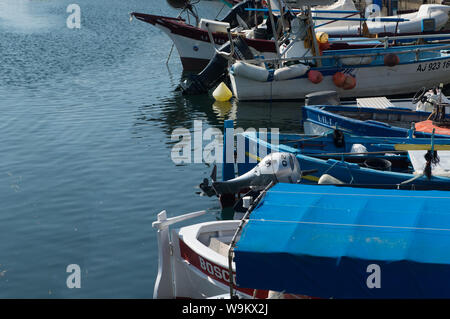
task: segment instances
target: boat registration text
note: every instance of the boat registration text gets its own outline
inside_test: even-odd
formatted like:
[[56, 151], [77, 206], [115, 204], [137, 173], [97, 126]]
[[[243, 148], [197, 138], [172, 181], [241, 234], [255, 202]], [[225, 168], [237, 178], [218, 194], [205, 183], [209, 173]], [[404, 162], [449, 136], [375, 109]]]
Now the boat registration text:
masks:
[[439, 61], [426, 63], [422, 63], [418, 65], [416, 72], [435, 71], [442, 69], [450, 69], [450, 60], [445, 60], [447, 61]]

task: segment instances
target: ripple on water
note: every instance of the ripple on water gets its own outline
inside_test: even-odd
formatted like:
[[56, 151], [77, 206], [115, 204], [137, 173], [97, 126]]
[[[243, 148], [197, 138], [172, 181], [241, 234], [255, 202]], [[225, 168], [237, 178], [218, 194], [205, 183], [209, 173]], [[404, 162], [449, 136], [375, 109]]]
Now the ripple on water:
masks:
[[[42, 1], [2, 0], [0, 4], [0, 125], [0, 145], [2, 152], [0, 170], [0, 297], [40, 297], [125, 298], [134, 297], [151, 298], [157, 267], [157, 253], [156, 236], [150, 225], [160, 210], [166, 209], [170, 216], [206, 208], [209, 213], [198, 221], [217, 219], [219, 209], [217, 199], [199, 197], [197, 185], [210, 174], [211, 168], [204, 164], [175, 165], [171, 160], [171, 133], [175, 128], [184, 127], [193, 130], [193, 120], [203, 120], [203, 128], [222, 127], [224, 119], [235, 118], [238, 126], [255, 127], [275, 125], [286, 128], [297, 128], [299, 115], [297, 106], [275, 106], [268, 104], [234, 104], [228, 109], [218, 109], [210, 95], [187, 97], [175, 89], [183, 75], [179, 59], [175, 51], [167, 67], [166, 61], [172, 43], [167, 36], [154, 27], [136, 20], [129, 22], [128, 13], [134, 11], [174, 16], [179, 12], [167, 7], [166, 1], [152, 0], [77, 0], [82, 12], [82, 29], [70, 30], [65, 26], [67, 1]], [[80, 264], [82, 271], [82, 289], [66, 289], [66, 266], [73, 263]], [[205, 1], [198, 7], [200, 15], [213, 18], [223, 5], [219, 2]]]

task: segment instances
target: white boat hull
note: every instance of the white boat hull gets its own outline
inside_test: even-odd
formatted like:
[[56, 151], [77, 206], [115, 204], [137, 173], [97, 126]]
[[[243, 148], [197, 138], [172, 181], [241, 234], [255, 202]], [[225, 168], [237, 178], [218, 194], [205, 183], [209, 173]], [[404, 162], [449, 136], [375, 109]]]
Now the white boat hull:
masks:
[[[183, 299], [188, 298], [199, 299], [210, 298], [218, 295], [229, 294], [230, 290], [229, 284], [230, 276], [227, 254], [228, 246], [223, 247], [221, 252], [206, 243], [210, 240], [207, 236], [219, 237], [223, 240], [230, 241], [240, 222], [238, 219], [229, 221], [218, 221], [202, 223], [184, 227], [180, 229], [174, 229], [169, 233], [167, 228], [162, 227], [162, 230], [158, 230], [159, 257], [159, 269], [154, 291], [154, 298], [172, 298]], [[252, 298], [255, 292], [253, 289], [237, 288], [237, 292], [240, 298]], [[267, 298], [268, 291], [257, 291], [255, 295], [260, 298]], [[235, 282], [234, 262], [233, 264], [233, 282]]]
[[[206, 66], [213, 57], [215, 53], [213, 46], [206, 36], [201, 40], [189, 37], [189, 36], [172, 33], [170, 29], [157, 24], [156, 26], [169, 36], [177, 50], [184, 69], [188, 71], [201, 70]], [[253, 53], [258, 57], [270, 59], [276, 58], [276, 52], [264, 51], [260, 52], [250, 46]], [[217, 39], [216, 48], [225, 43], [226, 41], [221, 41]]]
[[177, 50], [181, 61], [183, 65], [188, 70], [201, 69], [208, 64], [209, 60], [214, 56], [214, 50], [210, 42], [201, 41], [184, 36], [171, 33], [169, 29], [159, 25], [156, 26], [163, 31], [169, 36]]
[[[313, 92], [331, 90], [337, 91], [341, 97], [355, 97], [396, 95], [401, 94], [414, 93], [419, 89], [423, 87], [431, 87], [442, 83], [446, 84], [450, 83], [450, 57], [438, 59], [428, 62], [418, 62], [401, 64], [393, 67], [388, 67], [383, 65], [377, 66], [355, 66], [338, 70], [341, 72], [352, 75], [356, 80], [356, 85], [353, 89], [347, 90], [342, 89], [335, 86], [332, 79], [334, 72], [339, 71], [330, 69], [326, 70], [320, 69], [316, 69], [323, 73], [323, 80], [317, 84], [313, 83], [305, 76], [288, 80], [264, 82], [252, 80], [248, 78], [234, 75], [230, 72], [230, 77], [233, 91], [235, 98], [242, 101], [249, 100], [287, 100], [304, 99], [306, 95]], [[328, 75], [324, 75], [327, 71]]]

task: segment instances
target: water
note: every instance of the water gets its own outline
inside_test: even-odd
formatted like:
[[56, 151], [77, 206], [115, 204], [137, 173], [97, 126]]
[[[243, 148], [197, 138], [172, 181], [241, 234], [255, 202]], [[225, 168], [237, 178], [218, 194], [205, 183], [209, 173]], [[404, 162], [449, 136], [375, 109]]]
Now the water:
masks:
[[[212, 168], [205, 164], [175, 165], [171, 160], [171, 132], [178, 127], [192, 129], [194, 120], [203, 120], [203, 129], [210, 127], [222, 128], [224, 119], [235, 119], [239, 127], [277, 127], [284, 131], [298, 131], [301, 110], [297, 104], [235, 103], [230, 106], [217, 106], [209, 95], [185, 98], [175, 89], [183, 75], [178, 55], [174, 52], [169, 65], [165, 64], [171, 45], [169, 38], [155, 27], [137, 20], [130, 23], [128, 14], [133, 11], [175, 16], [179, 13], [160, 0], [76, 0], [81, 9], [81, 29], [69, 29], [66, 25], [68, 1], [1, 0], [0, 9], [0, 298], [151, 298], [157, 270], [157, 251], [156, 234], [151, 225], [159, 211], [166, 209], [169, 216], [204, 209], [209, 213], [197, 221], [220, 219], [220, 208], [217, 199], [198, 196], [196, 187]], [[66, 266], [77, 263], [81, 269], [81, 289], [68, 289]], [[198, 5], [200, 16], [214, 18], [223, 5], [219, 2], [207, 1]]]

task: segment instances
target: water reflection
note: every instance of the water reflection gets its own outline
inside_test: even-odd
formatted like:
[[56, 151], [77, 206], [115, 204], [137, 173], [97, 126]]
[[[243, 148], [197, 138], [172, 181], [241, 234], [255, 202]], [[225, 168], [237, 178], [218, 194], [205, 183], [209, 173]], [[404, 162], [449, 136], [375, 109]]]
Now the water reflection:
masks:
[[236, 119], [237, 107], [237, 103], [235, 102], [226, 101], [226, 102], [215, 101], [212, 106], [212, 108], [216, 115], [219, 121], [223, 121], [229, 119], [234, 120]]
[[183, 95], [180, 90], [174, 90], [170, 97], [162, 98], [158, 105], [153, 104], [151, 105], [146, 104], [138, 107], [134, 129], [139, 138], [139, 131], [145, 131], [145, 126], [150, 124], [159, 126], [162, 131], [170, 138], [174, 129], [182, 127], [188, 129], [192, 129], [194, 120], [202, 120], [205, 127], [216, 127], [221, 129], [225, 120], [234, 120], [236, 126], [246, 129], [250, 127], [257, 128], [279, 128], [281, 132], [302, 132], [301, 124], [302, 114], [301, 110], [302, 102], [242, 102], [234, 100], [227, 102], [220, 102], [216, 101], [208, 94], [192, 96]]

